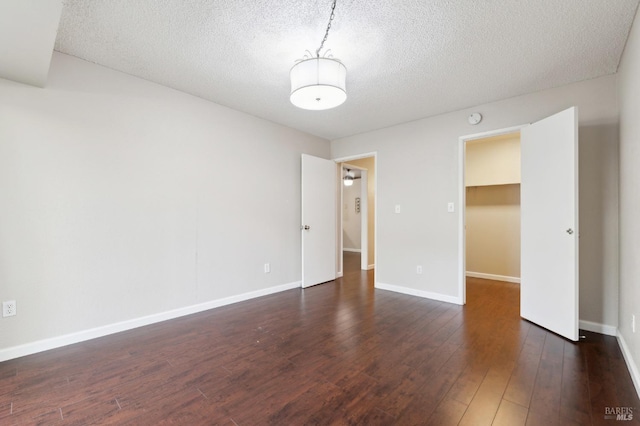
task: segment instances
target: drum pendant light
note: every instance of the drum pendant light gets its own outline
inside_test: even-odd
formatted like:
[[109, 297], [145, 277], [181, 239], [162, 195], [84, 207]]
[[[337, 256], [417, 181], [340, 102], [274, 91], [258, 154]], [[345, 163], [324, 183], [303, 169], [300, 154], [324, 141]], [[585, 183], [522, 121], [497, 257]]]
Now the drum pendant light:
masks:
[[324, 56], [320, 58], [320, 52], [327, 38], [335, 15], [336, 0], [334, 0], [329, 21], [324, 38], [315, 53], [315, 58], [309, 52], [291, 68], [290, 74], [291, 82], [291, 89], [290, 100], [297, 107], [309, 110], [323, 110], [336, 107], [344, 103], [347, 97], [346, 90], [346, 68], [342, 62], [334, 58], [326, 52]]

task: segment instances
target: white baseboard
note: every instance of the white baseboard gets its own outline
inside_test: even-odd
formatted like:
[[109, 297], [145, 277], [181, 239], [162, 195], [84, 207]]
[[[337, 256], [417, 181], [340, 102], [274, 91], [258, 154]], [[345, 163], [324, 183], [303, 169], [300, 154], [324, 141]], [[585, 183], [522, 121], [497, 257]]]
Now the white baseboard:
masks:
[[461, 298], [442, 294], [415, 289], [406, 287], [376, 282], [375, 284], [375, 288], [385, 290], [392, 291], [404, 294], [416, 296], [449, 303], [461, 305], [463, 304]]
[[637, 366], [634, 361], [629, 348], [627, 345], [625, 340], [621, 333], [618, 331], [617, 335], [617, 339], [623, 355], [625, 361], [629, 371], [637, 393], [640, 399], [640, 372]]
[[486, 279], [515, 283], [519, 284], [521, 282], [519, 277], [515, 277], [484, 273], [468, 271], [466, 273], [467, 278], [468, 277]]
[[336, 278], [340, 278], [343, 277], [343, 273], [344, 272], [340, 271], [336, 273]]
[[0, 350], [0, 362], [77, 343], [160, 322], [247, 300], [300, 287], [301, 281], [285, 284], [215, 300], [133, 319], [77, 332], [7, 348]]
[[361, 253], [361, 249], [351, 248], [343, 248], [343, 251], [346, 252], [352, 252]]
[[579, 328], [584, 330], [606, 335], [613, 336], [617, 336], [617, 327], [609, 325], [593, 322], [585, 320], [579, 320]]

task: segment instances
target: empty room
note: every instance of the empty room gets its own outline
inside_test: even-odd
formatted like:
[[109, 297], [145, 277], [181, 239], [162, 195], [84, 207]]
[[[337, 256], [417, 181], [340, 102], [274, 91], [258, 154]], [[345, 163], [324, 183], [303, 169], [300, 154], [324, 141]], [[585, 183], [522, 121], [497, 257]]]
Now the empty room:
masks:
[[0, 0], [0, 425], [182, 424], [187, 425], [574, 425], [640, 424], [640, 0], [422, 1], [305, 0], [289, 2], [110, 0]]

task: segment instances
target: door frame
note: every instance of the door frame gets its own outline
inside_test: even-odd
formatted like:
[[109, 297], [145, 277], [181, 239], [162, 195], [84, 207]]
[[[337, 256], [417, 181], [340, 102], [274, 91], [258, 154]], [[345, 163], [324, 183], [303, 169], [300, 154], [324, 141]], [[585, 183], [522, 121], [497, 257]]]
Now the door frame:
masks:
[[458, 263], [460, 266], [458, 279], [459, 283], [458, 287], [459, 289], [460, 301], [462, 305], [466, 304], [466, 229], [465, 225], [466, 221], [466, 196], [465, 173], [466, 155], [465, 150], [466, 142], [474, 140], [480, 139], [512, 133], [520, 133], [521, 129], [529, 125], [529, 123], [526, 124], [461, 136], [459, 137], [458, 148], [459, 152], [458, 195], [458, 208], [459, 212], [458, 217], [458, 245], [459, 249], [458, 256]]
[[[346, 162], [341, 163], [341, 178], [340, 193], [341, 207], [339, 221], [336, 222], [343, 225], [344, 209], [344, 186], [342, 183], [342, 170], [346, 168], [354, 170], [359, 170], [361, 174], [360, 181], [361, 186], [360, 195], [361, 202], [360, 217], [360, 230], [361, 234], [360, 243], [361, 247], [360, 251], [361, 255], [361, 269], [366, 270], [368, 266], [368, 170], [365, 168], [353, 165]], [[342, 253], [344, 250], [344, 243], [343, 238], [340, 238], [340, 249]], [[343, 237], [344, 232], [343, 229], [339, 236]]]
[[[373, 179], [375, 199], [374, 200], [374, 261], [373, 266], [377, 265], [378, 239], [378, 217], [377, 213], [378, 207], [378, 189], [377, 185], [378, 179], [378, 164], [377, 151], [371, 152], [336, 158], [333, 159], [338, 166], [341, 163], [347, 163], [350, 161], [373, 157], [374, 161], [375, 173]], [[343, 185], [340, 181], [340, 190], [338, 195], [340, 207], [337, 213], [337, 238], [338, 244], [337, 251], [339, 253], [337, 277], [343, 276], [343, 238], [342, 234], [343, 224]], [[369, 269], [368, 259], [361, 259], [361, 266], [367, 263], [367, 269]], [[366, 233], [362, 236], [367, 239], [368, 244], [368, 228]], [[366, 192], [366, 187], [362, 184], [362, 190]], [[367, 172], [367, 181], [371, 178]], [[340, 174], [342, 174], [342, 170], [339, 166]], [[366, 251], [368, 256], [368, 245]], [[368, 226], [368, 216], [367, 218], [367, 228]], [[367, 215], [368, 213], [368, 205], [367, 207]]]

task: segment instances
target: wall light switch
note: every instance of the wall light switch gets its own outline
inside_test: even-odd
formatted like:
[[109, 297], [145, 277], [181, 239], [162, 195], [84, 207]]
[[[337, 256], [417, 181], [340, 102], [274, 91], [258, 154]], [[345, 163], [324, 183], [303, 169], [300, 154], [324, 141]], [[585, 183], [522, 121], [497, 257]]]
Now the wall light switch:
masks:
[[268, 273], [272, 272], [270, 270], [270, 265], [269, 263], [265, 263], [264, 266], [264, 273]]
[[447, 210], [450, 214], [451, 213], [455, 211], [454, 207], [454, 203], [453, 202], [449, 202], [447, 206]]
[[395, 213], [401, 213], [401, 206], [399, 205], [395, 205]]

